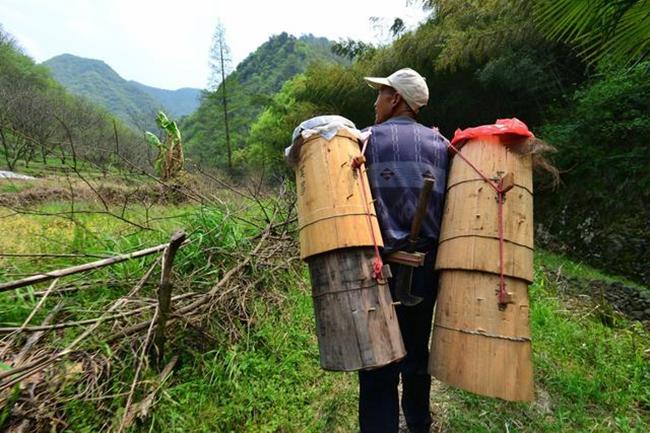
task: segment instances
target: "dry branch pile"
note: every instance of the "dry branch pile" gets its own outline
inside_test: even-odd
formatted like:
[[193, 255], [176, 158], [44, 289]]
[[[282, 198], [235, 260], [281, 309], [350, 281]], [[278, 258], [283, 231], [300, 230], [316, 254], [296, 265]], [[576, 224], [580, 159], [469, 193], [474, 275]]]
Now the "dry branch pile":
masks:
[[[82, 291], [101, 290], [96, 284], [90, 285], [79, 279], [79, 287], [64, 286], [66, 277], [52, 279], [47, 287], [39, 289], [35, 308], [21, 326], [0, 328], [0, 360], [6, 371], [0, 370], [0, 425], [14, 432], [62, 431], [68, 426], [61, 406], [70, 399], [93, 404], [96, 412], [106, 411], [106, 422], [101, 430], [122, 431], [141, 417], [146, 417], [155, 405], [162, 384], [169, 378], [179, 358], [168, 354], [182, 352], [186, 345], [195, 345], [200, 350], [213, 350], [217, 344], [239, 339], [256, 319], [253, 303], [280, 304], [283, 300], [281, 290], [266, 290], [270, 287], [281, 288], [288, 278], [299, 278], [293, 266], [298, 263], [296, 246], [290, 232], [292, 203], [284, 194], [271, 200], [252, 193], [239, 193], [258, 208], [258, 218], [219, 210], [222, 220], [212, 228], [207, 225], [192, 227], [187, 244], [180, 249], [173, 270], [173, 288], [170, 311], [165, 322], [168, 353], [155, 353], [153, 343], [156, 321], [160, 314], [157, 293], [159, 284], [154, 277], [160, 273], [160, 258], [154, 260], [133, 287], [123, 287], [122, 294], [92, 317], [80, 319], [66, 312], [66, 297]], [[216, 233], [225, 223], [248, 227], [247, 235], [240, 238], [236, 246], [228, 248], [221, 245]], [[115, 417], [109, 403], [117, 399], [125, 400], [123, 413]], [[50, 311], [40, 323], [33, 323], [33, 318], [43, 316], [47, 304]]]

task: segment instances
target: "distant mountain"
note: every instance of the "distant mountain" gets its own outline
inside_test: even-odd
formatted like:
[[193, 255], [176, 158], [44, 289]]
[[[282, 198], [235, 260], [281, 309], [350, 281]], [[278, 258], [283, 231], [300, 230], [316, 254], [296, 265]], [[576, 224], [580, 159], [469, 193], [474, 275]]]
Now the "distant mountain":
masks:
[[179, 117], [191, 114], [199, 106], [201, 93], [201, 89], [191, 88], [182, 88], [175, 90], [169, 90], [152, 87], [142, 84], [136, 81], [130, 81], [128, 82], [137, 87], [148, 94], [156, 100], [163, 104], [173, 117]]
[[[267, 106], [271, 103], [273, 95], [282, 89], [283, 84], [298, 74], [304, 72], [310, 63], [321, 62], [350, 63], [348, 60], [332, 53], [331, 48], [333, 42], [325, 38], [305, 35], [298, 38], [285, 32], [273, 36], [242, 61], [226, 79], [226, 87], [228, 96], [231, 143], [234, 150], [245, 147], [250, 127]], [[221, 84], [215, 92], [206, 92], [198, 109], [181, 124], [189, 156], [193, 159], [209, 165], [223, 166], [225, 162], [225, 135], [223, 118], [222, 99], [223, 86]]]
[[85, 97], [110, 111], [138, 129], [150, 129], [155, 127], [154, 119], [156, 111], [163, 109], [174, 117], [189, 114], [198, 106], [199, 89], [181, 89], [174, 91], [154, 88], [132, 81], [125, 80], [103, 61], [84, 58], [68, 54], [63, 54], [43, 62], [51, 71], [54, 78], [72, 93]]

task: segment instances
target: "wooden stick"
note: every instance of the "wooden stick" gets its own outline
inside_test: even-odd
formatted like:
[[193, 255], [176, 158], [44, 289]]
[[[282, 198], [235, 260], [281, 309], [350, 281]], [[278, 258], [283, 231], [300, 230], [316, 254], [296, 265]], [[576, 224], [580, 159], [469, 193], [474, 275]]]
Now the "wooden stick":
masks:
[[81, 265], [74, 266], [45, 273], [33, 275], [29, 277], [10, 282], [0, 283], [0, 292], [11, 290], [65, 276], [83, 272], [100, 268], [136, 258], [147, 256], [163, 250], [169, 245], [167, 243], [127, 254], [115, 256], [105, 259]]
[[144, 285], [154, 269], [155, 263], [136, 286], [125, 296], [115, 301], [93, 325], [89, 327], [63, 350], [52, 355], [47, 354], [27, 364], [12, 369], [8, 371], [0, 372], [0, 381], [7, 379], [5, 382], [0, 382], [0, 392], [10, 387], [35, 373], [44, 369], [66, 355], [72, 352], [75, 346], [89, 335], [116, 309], [122, 306], [128, 298], [135, 295]]
[[[261, 238], [256, 246], [243, 261], [231, 269], [212, 287], [210, 291], [194, 302], [174, 312], [177, 316], [189, 313], [206, 304], [212, 299], [231, 277], [243, 269], [258, 252], [263, 244], [270, 235], [269, 226], [262, 233]], [[152, 321], [149, 320], [132, 326], [120, 331], [108, 338], [107, 343], [111, 343], [120, 338], [122, 338], [141, 331], [148, 328]]]
[[[25, 344], [15, 359], [13, 365], [17, 366], [21, 365], [26, 358], [28, 353], [31, 349], [40, 339], [44, 334], [44, 332], [37, 332], [29, 336]], [[54, 318], [62, 308], [63, 303], [61, 302], [55, 306], [46, 317], [40, 325], [47, 326]]]
[[140, 372], [144, 363], [145, 357], [153, 329], [153, 326], [156, 321], [159, 311], [160, 310], [156, 309], [154, 316], [149, 327], [142, 349], [139, 359], [138, 363], [132, 383], [130, 389], [125, 408], [124, 413], [118, 428], [117, 433], [121, 433], [125, 426], [126, 421], [129, 414], [132, 401], [136, 386], [139, 378]]
[[0, 257], [9, 257], [32, 258], [95, 258], [106, 258], [111, 257], [106, 255], [88, 254], [61, 253], [0, 253]]
[[158, 315], [157, 324], [153, 340], [152, 350], [150, 354], [154, 365], [160, 366], [164, 355], [165, 331], [165, 326], [169, 313], [171, 302], [171, 293], [172, 289], [171, 274], [174, 258], [178, 249], [186, 238], [186, 234], [182, 231], [178, 231], [172, 235], [169, 245], [165, 250], [162, 261], [161, 278], [158, 293]]

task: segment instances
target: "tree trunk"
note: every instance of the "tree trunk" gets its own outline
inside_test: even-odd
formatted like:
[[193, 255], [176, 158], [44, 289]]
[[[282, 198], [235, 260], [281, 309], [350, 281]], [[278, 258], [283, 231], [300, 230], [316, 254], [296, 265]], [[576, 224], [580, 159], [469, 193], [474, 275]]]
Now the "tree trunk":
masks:
[[228, 114], [227, 101], [227, 97], [225, 75], [224, 59], [223, 48], [223, 41], [220, 41], [220, 51], [221, 71], [222, 81], [221, 83], [223, 91], [222, 93], [222, 97], [224, 112], [225, 129], [228, 159], [228, 166], [229, 170], [232, 170], [232, 156], [230, 139], [229, 132]]
[[0, 126], [0, 139], [2, 142], [6, 162], [9, 170], [12, 171], [14, 170], [14, 165], [11, 161], [9, 157], [9, 150], [4, 133], [3, 129]]

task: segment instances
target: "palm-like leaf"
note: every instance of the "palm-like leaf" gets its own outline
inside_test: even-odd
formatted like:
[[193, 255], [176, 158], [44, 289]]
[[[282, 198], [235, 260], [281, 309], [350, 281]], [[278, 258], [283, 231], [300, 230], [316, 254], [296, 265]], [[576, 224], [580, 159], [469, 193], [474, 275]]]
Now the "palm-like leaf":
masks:
[[170, 121], [167, 125], [165, 129], [166, 133], [170, 136], [171, 136], [173, 141], [176, 142], [180, 142], [181, 138], [180, 131], [175, 121]]
[[164, 112], [160, 111], [157, 114], [156, 119], [156, 123], [158, 124], [160, 128], [165, 129], [169, 123], [169, 119], [167, 117]]
[[610, 54], [615, 57], [622, 57], [622, 53], [627, 53], [631, 60], [638, 59], [642, 59], [647, 56], [650, 48], [650, 1], [644, 0], [638, 2], [627, 10], [620, 19], [616, 26], [616, 30], [610, 39], [603, 44], [603, 54]]
[[542, 29], [550, 39], [567, 42], [578, 46], [581, 54], [586, 60], [593, 63], [607, 57], [616, 63], [627, 64], [645, 58], [650, 47], [650, 0], [539, 0], [536, 6], [536, 18]]
[[146, 130], [145, 134], [145, 138], [148, 143], [154, 147], [158, 149], [161, 147], [161, 143], [158, 137], [154, 134]]
[[159, 111], [156, 118], [156, 121], [160, 128], [164, 130], [167, 134], [167, 135], [171, 137], [174, 142], [180, 142], [181, 138], [180, 131], [175, 121], [171, 121], [162, 111]]

